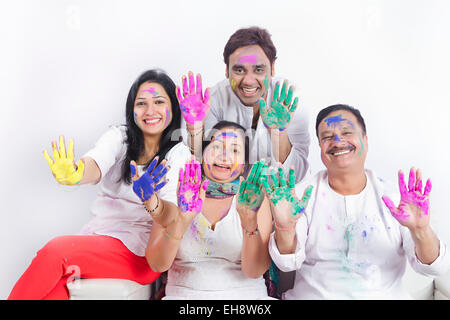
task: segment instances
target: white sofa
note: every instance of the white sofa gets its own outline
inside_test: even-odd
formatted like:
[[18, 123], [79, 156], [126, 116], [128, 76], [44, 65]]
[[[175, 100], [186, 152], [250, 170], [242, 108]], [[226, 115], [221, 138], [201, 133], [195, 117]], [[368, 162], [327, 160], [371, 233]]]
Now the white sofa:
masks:
[[[129, 280], [113, 279], [80, 279], [68, 284], [69, 294], [71, 300], [149, 300], [152, 296], [161, 286], [161, 278], [150, 285], [141, 285], [135, 282]], [[450, 273], [444, 276], [435, 279], [418, 274], [408, 265], [403, 280], [403, 284], [414, 299], [421, 300], [450, 300]], [[286, 281], [293, 281], [292, 275], [288, 275], [281, 279], [289, 279]], [[284, 284], [285, 289], [289, 288], [289, 284]]]
[[157, 279], [154, 283], [146, 285], [142, 285], [133, 281], [121, 279], [78, 279], [67, 284], [70, 300], [150, 300], [153, 294], [158, 290], [161, 285], [161, 280]]
[[408, 291], [414, 299], [419, 300], [450, 300], [450, 273], [440, 277], [434, 278], [424, 276], [415, 272], [408, 264], [403, 279], [403, 284]]

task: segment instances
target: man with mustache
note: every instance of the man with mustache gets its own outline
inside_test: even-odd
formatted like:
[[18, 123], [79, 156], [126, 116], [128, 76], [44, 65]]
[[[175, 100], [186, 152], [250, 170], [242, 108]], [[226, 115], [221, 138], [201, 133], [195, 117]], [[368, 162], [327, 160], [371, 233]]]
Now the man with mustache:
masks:
[[[401, 279], [405, 271], [407, 260], [415, 271], [429, 276], [439, 276], [450, 270], [450, 254], [446, 245], [435, 235], [430, 225], [429, 194], [432, 188], [430, 179], [423, 187], [421, 170], [411, 169], [407, 186], [403, 172], [399, 171], [399, 193], [376, 175], [373, 171], [364, 167], [368, 146], [365, 122], [358, 110], [346, 105], [333, 105], [319, 112], [316, 122], [316, 131], [321, 151], [321, 158], [326, 168], [307, 181], [297, 185], [295, 194], [299, 195], [308, 188], [309, 203], [302, 214], [291, 214], [291, 203], [285, 201], [271, 207], [275, 223], [275, 230], [269, 243], [269, 252], [276, 265], [283, 271], [296, 271], [295, 286], [284, 293], [283, 299], [410, 299], [408, 292], [403, 288]], [[273, 190], [269, 189], [270, 194], [276, 194], [279, 188], [275, 185]]]

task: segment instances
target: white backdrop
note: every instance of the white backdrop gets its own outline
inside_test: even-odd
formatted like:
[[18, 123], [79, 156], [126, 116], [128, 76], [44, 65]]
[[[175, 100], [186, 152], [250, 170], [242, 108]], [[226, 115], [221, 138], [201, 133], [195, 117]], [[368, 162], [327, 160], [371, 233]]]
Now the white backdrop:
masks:
[[44, 148], [50, 149], [50, 142], [61, 134], [74, 139], [76, 157], [89, 150], [109, 125], [123, 123], [126, 97], [132, 82], [144, 70], [160, 66], [179, 84], [182, 75], [191, 70], [202, 74], [206, 86], [212, 86], [224, 77], [223, 48], [230, 35], [238, 28], [257, 25], [268, 29], [278, 50], [276, 74], [290, 79], [297, 87], [297, 94], [310, 115], [311, 144], [310, 157], [312, 174], [323, 168], [314, 131], [315, 116], [319, 110], [331, 104], [346, 103], [359, 108], [366, 120], [369, 140], [368, 166], [380, 175], [395, 182], [397, 169], [408, 171], [412, 165], [422, 168], [424, 175], [432, 178], [432, 221], [436, 232], [449, 244], [450, 215], [447, 201], [450, 176], [449, 109], [450, 42], [447, 37], [450, 26], [450, 5], [449, 1], [417, 0], [310, 0], [246, 1], [238, 0], [216, 1], [130, 1], [121, 0], [75, 1], [61, 0], [31, 1], [2, 1], [0, 5], [0, 113], [1, 117], [0, 196], [0, 298], [5, 299], [38, 250], [49, 240], [58, 235], [77, 233], [90, 216], [89, 209], [97, 190], [96, 185], [67, 189], [57, 185], [42, 154]]

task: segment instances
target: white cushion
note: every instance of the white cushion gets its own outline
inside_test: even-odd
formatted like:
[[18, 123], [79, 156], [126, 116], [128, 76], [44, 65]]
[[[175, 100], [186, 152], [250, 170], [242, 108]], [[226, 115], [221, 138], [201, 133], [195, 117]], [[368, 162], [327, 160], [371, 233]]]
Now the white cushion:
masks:
[[405, 288], [409, 293], [413, 299], [420, 300], [432, 300], [434, 297], [434, 283], [433, 278], [425, 276], [415, 272], [410, 266], [408, 263], [402, 281]]
[[[445, 275], [440, 277], [435, 278], [435, 298], [437, 300], [449, 300], [450, 298], [450, 272]], [[437, 293], [438, 297], [436, 297]]]
[[151, 285], [142, 285], [133, 281], [121, 279], [79, 279], [67, 284], [69, 292], [70, 300], [149, 300], [151, 295]]

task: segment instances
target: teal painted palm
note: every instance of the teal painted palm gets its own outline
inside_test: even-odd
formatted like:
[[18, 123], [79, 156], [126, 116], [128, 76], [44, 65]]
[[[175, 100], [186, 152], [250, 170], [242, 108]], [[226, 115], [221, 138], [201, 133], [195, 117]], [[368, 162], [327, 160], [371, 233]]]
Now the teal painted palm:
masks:
[[291, 85], [287, 92], [288, 82], [284, 81], [283, 85], [280, 93], [280, 86], [279, 82], [276, 83], [271, 103], [268, 107], [263, 99], [259, 99], [259, 107], [261, 116], [265, 126], [271, 129], [277, 129], [283, 131], [287, 128], [297, 107], [298, 103], [298, 98], [296, 97], [292, 102], [294, 87]]
[[298, 219], [305, 210], [312, 193], [313, 186], [309, 186], [306, 190], [302, 199], [298, 199], [295, 192], [295, 171], [291, 168], [289, 171], [289, 177], [287, 182], [282, 168], [280, 167], [276, 169], [272, 168], [270, 172], [270, 183], [267, 179], [261, 180], [265, 189], [269, 199], [276, 210], [275, 211], [277, 220], [284, 221], [292, 219]]
[[249, 174], [247, 179], [241, 181], [238, 193], [238, 205], [247, 207], [254, 212], [258, 211], [264, 198], [264, 194], [261, 188], [261, 179], [266, 175], [267, 167], [263, 159], [253, 164], [252, 168]]

